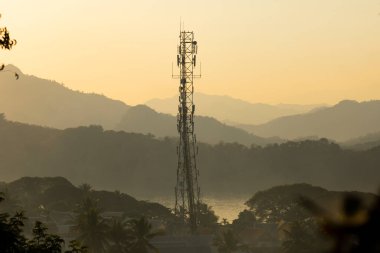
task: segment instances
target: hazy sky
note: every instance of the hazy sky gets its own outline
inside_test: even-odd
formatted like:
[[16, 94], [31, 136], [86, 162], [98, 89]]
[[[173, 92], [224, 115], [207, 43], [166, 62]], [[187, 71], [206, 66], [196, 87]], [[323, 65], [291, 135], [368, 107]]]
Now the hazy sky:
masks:
[[380, 98], [380, 0], [202, 0], [185, 1], [181, 0], [110, 0], [106, 1], [92, 0], [0, 0], [1, 24], [8, 27], [12, 36], [18, 40], [18, 45], [10, 52], [0, 51], [0, 60], [6, 63], [13, 63], [25, 73], [58, 81], [75, 90], [100, 93], [133, 104], [141, 103], [151, 98], [173, 96], [178, 90], [178, 80], [171, 80], [171, 63], [175, 61], [180, 17], [185, 21], [186, 28], [194, 31], [199, 44], [198, 58], [202, 63], [203, 78], [195, 82], [195, 90], [211, 94], [228, 95], [253, 102], [278, 103], [334, 103], [345, 98], [363, 100]]

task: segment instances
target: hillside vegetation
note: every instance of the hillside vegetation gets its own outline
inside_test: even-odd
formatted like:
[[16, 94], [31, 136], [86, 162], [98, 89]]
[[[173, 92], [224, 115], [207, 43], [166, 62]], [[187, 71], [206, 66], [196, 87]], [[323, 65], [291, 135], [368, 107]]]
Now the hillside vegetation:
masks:
[[[97, 188], [113, 190], [117, 189], [135, 196], [172, 196], [176, 178], [177, 159], [176, 150], [177, 140], [167, 138], [160, 140], [148, 135], [109, 131], [105, 131], [99, 126], [82, 127], [63, 130], [52, 129], [12, 122], [2, 119], [0, 123], [0, 171], [3, 181], [10, 181], [25, 176], [64, 176], [77, 185], [86, 182]], [[199, 143], [199, 156], [200, 182], [203, 194], [212, 195], [246, 195], [257, 190], [277, 185], [301, 182], [309, 183], [335, 190], [346, 190], [377, 191], [380, 175], [380, 147], [364, 151], [343, 150], [340, 146], [325, 139], [314, 141], [288, 142], [280, 145], [276, 144], [263, 147], [256, 146], [248, 147], [238, 144], [219, 143], [215, 146]]]
[[139, 201], [127, 194], [116, 191], [93, 190], [90, 185], [83, 184], [79, 187], [75, 186], [65, 178], [61, 177], [23, 177], [9, 183], [2, 183], [0, 186], [0, 192], [5, 192], [6, 196], [5, 203], [2, 204], [1, 208], [11, 208], [11, 211], [22, 210], [27, 211], [28, 216], [39, 215], [41, 208], [47, 211], [73, 212], [82, 201], [87, 197], [95, 200], [103, 212], [121, 212], [133, 217], [138, 217], [142, 215], [149, 217], [171, 217], [172, 215], [169, 209], [159, 204], [143, 201]]

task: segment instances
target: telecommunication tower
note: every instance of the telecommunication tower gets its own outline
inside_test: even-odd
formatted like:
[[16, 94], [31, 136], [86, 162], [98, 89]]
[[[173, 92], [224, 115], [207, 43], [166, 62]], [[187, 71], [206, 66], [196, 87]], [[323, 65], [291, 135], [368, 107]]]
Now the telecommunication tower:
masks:
[[177, 65], [179, 68], [179, 75], [173, 75], [173, 78], [179, 78], [180, 82], [179, 87], [179, 101], [177, 119], [177, 127], [179, 134], [179, 143], [177, 149], [178, 160], [177, 175], [177, 183], [175, 189], [175, 212], [181, 218], [184, 223], [189, 225], [191, 233], [195, 235], [199, 223], [198, 218], [200, 199], [200, 189], [198, 183], [199, 172], [197, 166], [197, 156], [196, 137], [194, 133], [194, 118], [195, 106], [193, 102], [193, 95], [194, 91], [193, 82], [195, 78], [201, 77], [201, 75], [195, 75], [194, 71], [196, 64], [196, 58], [198, 45], [194, 38], [194, 33], [191, 31], [187, 31], [180, 29], [180, 32], [177, 59]]

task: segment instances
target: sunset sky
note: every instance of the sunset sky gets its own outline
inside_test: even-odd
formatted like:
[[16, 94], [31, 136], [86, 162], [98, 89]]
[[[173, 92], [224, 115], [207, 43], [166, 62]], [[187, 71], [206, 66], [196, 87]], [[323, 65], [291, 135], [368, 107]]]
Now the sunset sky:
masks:
[[343, 99], [355, 99], [359, 100], [380, 99], [380, 0], [205, 0], [184, 1], [180, 0], [110, 0], [106, 1], [92, 0], [0, 0], [1, 26], [7, 26], [14, 38], [18, 40], [17, 46], [9, 52], [1, 50], [0, 62], [15, 64], [25, 73], [57, 81], [74, 90], [99, 93], [120, 100], [132, 105], [142, 103], [151, 98], [163, 98], [175, 95], [178, 90], [178, 80], [171, 80], [171, 64], [175, 61], [180, 19], [184, 20], [186, 29], [194, 31], [199, 45], [198, 58], [202, 63], [202, 79], [196, 81], [195, 90], [210, 94], [227, 95], [252, 102], [309, 104], [314, 103], [335, 103]]

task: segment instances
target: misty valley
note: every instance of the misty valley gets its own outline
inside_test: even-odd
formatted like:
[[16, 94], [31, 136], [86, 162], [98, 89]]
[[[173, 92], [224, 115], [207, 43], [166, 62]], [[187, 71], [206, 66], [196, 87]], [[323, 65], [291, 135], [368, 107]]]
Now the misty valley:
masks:
[[[362, 213], [372, 208], [377, 198], [375, 194], [379, 186], [380, 170], [380, 135], [376, 131], [380, 122], [380, 117], [371, 115], [380, 112], [380, 101], [360, 102], [344, 101], [333, 107], [317, 107], [295, 115], [284, 116], [256, 126], [264, 129], [265, 125], [283, 125], [278, 132], [274, 127], [267, 127], [273, 131], [269, 137], [260, 137], [254, 134], [255, 128], [250, 129], [244, 124], [223, 122], [206, 115], [197, 117], [198, 149], [198, 162], [201, 168], [199, 183], [202, 188], [202, 206], [198, 241], [192, 243], [181, 237], [174, 237], [183, 229], [173, 211], [175, 200], [174, 196], [177, 141], [174, 115], [157, 112], [146, 105], [132, 106], [94, 94], [89, 94], [73, 91], [57, 83], [26, 75], [14, 66], [7, 66], [21, 74], [20, 80], [2, 76], [0, 105], [4, 112], [0, 120], [0, 150], [2, 179], [1, 190], [4, 200], [1, 204], [3, 211], [14, 215], [19, 210], [24, 210], [27, 219], [24, 224], [27, 238], [38, 236], [30, 232], [36, 230], [34, 222], [41, 221], [50, 233], [57, 234], [65, 241], [78, 243], [70, 245], [73, 250], [85, 247], [74, 240], [79, 238], [78, 219], [91, 209], [97, 216], [98, 222], [104, 222], [103, 232], [125, 228], [117, 233], [128, 235], [133, 230], [130, 223], [146, 216], [153, 232], [166, 234], [151, 239], [152, 247], [161, 247], [163, 252], [170, 249], [169, 245], [179, 241], [208, 250], [224, 247], [224, 240], [236, 240], [237, 252], [245, 251], [247, 247], [254, 252], [295, 252], [302, 243], [296, 240], [313, 241], [315, 253], [327, 249], [333, 242], [318, 234], [320, 230], [314, 218], [314, 211], [303, 204], [301, 199], [305, 198], [329, 213], [333, 217], [340, 217], [346, 196], [351, 196], [361, 203], [358, 212]], [[297, 125], [308, 131], [292, 139], [283, 132], [290, 123], [295, 130]], [[331, 122], [331, 116], [342, 122], [323, 128], [321, 124], [317, 130], [311, 118], [321, 121]], [[120, 248], [113, 252], [121, 252], [128, 246], [107, 237], [107, 243]], [[293, 238], [293, 231], [304, 234], [302, 238]], [[104, 242], [100, 245], [107, 251], [113, 248]], [[347, 128], [348, 121], [358, 122]], [[252, 110], [260, 111], [252, 104]], [[324, 134], [332, 138], [323, 138]], [[126, 222], [124, 225], [114, 222]]]
[[[380, 253], [380, 153], [379, 4], [374, 0], [363, 1], [319, 0], [194, 1], [47, 1], [0, 1], [0, 22], [4, 11], [7, 15], [0, 31], [0, 253]], [[176, 41], [173, 31], [180, 29]]]

